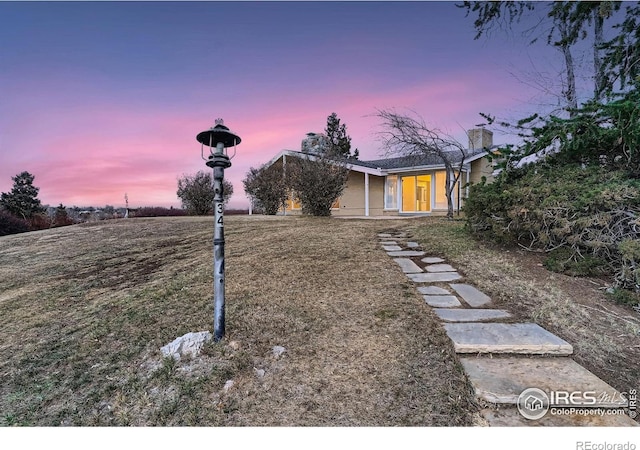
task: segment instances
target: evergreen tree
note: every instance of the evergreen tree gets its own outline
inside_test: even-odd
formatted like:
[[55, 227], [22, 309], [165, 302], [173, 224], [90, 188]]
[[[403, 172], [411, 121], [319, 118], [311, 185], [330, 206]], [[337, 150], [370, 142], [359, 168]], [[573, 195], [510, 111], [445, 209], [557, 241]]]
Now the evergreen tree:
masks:
[[25, 219], [30, 219], [35, 215], [46, 211], [37, 197], [39, 189], [33, 185], [35, 176], [25, 171], [12, 178], [14, 184], [10, 193], [2, 193], [0, 197], [0, 206], [4, 207], [7, 211], [16, 216]]
[[357, 148], [352, 155], [351, 150], [351, 137], [346, 134], [346, 125], [340, 123], [340, 120], [335, 112], [328, 116], [325, 132], [327, 146], [325, 150], [326, 155], [330, 157], [346, 158], [351, 159], [358, 159], [359, 153]]
[[61, 202], [57, 208], [56, 206], [54, 217], [54, 222], [55, 226], [64, 226], [73, 224], [73, 220], [69, 216], [66, 208]]

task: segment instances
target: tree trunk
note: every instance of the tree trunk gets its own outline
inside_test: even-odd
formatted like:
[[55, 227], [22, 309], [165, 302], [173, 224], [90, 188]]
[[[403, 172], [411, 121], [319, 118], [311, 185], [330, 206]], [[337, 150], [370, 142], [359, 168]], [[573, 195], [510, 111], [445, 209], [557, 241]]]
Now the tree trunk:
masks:
[[567, 86], [564, 95], [567, 101], [567, 106], [569, 109], [569, 113], [571, 117], [575, 116], [575, 109], [577, 109], [577, 100], [575, 78], [574, 64], [570, 48], [567, 24], [561, 21], [558, 25], [558, 29], [560, 33], [561, 40], [560, 41], [560, 48], [565, 60], [566, 74], [566, 80]]
[[595, 101], [599, 102], [603, 93], [605, 80], [600, 54], [600, 48], [603, 43], [603, 25], [604, 19], [600, 13], [600, 9], [596, 8], [594, 11], [594, 45], [593, 50], [595, 83], [594, 90], [594, 97]]
[[446, 165], [446, 181], [445, 192], [447, 200], [447, 219], [454, 219], [454, 212], [452, 195], [454, 186], [451, 182], [451, 178], [452, 168], [448, 165]]

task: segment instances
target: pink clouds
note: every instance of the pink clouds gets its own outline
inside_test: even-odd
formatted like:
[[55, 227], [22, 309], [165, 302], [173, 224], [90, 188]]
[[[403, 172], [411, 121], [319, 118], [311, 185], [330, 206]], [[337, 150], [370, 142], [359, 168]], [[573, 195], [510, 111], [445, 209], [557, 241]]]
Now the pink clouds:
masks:
[[[463, 139], [463, 129], [472, 127], [479, 119], [478, 112], [502, 109], [511, 102], [518, 85], [499, 80], [491, 69], [478, 69], [459, 73], [426, 73], [423, 81], [408, 83], [391, 83], [381, 79], [345, 74], [332, 89], [307, 90], [284, 83], [278, 88], [236, 95], [230, 91], [216, 92], [205, 85], [189, 86], [188, 92], [202, 92], [207, 94], [199, 99], [185, 93], [182, 103], [168, 104], [165, 100], [137, 97], [138, 93], [129, 98], [119, 92], [115, 98], [110, 91], [101, 92], [87, 80], [76, 86], [71, 79], [59, 79], [56, 83], [60, 90], [51, 92], [27, 82], [15, 82], [14, 87], [37, 94], [20, 105], [12, 117], [10, 131], [2, 136], [2, 163], [0, 167], [0, 192], [11, 189], [10, 177], [25, 169], [34, 173], [43, 203], [83, 206], [109, 204], [122, 207], [126, 191], [132, 206], [180, 206], [176, 194], [176, 178], [182, 174], [207, 169], [200, 157], [200, 145], [194, 140], [197, 133], [213, 126], [215, 118], [222, 116], [228, 126], [242, 137], [233, 165], [225, 174], [236, 190], [230, 205], [237, 207], [247, 205], [241, 181], [250, 167], [260, 166], [283, 149], [298, 149], [306, 132], [323, 132], [328, 114], [336, 112], [346, 126], [354, 148], [358, 147], [362, 159], [375, 159], [381, 157], [376, 135], [380, 125], [375, 115], [377, 107], [417, 111], [428, 122]], [[40, 94], [48, 99], [48, 106], [37, 107], [35, 100]]]

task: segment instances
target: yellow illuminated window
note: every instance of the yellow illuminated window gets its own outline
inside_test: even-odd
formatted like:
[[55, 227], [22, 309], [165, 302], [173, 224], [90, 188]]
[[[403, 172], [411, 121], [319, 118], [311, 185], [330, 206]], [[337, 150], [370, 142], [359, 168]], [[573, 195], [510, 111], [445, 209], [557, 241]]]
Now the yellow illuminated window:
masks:
[[402, 188], [402, 212], [427, 212], [431, 211], [431, 175], [422, 175], [420, 176], [410, 176], [401, 178]]

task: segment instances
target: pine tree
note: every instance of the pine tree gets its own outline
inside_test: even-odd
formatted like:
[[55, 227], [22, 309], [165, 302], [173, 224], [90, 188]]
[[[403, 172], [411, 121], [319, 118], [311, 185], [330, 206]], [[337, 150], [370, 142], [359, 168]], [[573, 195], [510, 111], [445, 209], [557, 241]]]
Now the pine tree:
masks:
[[332, 157], [355, 159], [357, 159], [359, 155], [357, 148], [352, 156], [351, 151], [351, 137], [346, 134], [346, 124], [340, 124], [340, 120], [335, 112], [328, 116], [325, 132], [327, 146], [325, 152], [327, 156]]
[[25, 171], [12, 178], [14, 184], [10, 193], [2, 193], [0, 197], [0, 206], [4, 207], [7, 211], [16, 216], [25, 219], [29, 219], [39, 213], [43, 213], [45, 210], [37, 196], [40, 188], [33, 186], [35, 176]]

